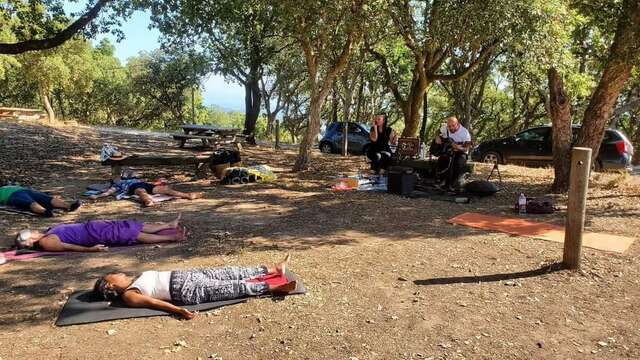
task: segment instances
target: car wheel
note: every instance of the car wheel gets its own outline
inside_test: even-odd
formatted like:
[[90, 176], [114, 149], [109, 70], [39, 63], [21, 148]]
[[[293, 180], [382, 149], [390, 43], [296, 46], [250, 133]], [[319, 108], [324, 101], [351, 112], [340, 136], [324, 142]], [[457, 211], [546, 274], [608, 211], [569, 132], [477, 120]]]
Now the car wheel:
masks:
[[492, 164], [498, 164], [502, 163], [502, 160], [500, 154], [494, 151], [489, 151], [485, 153], [484, 153], [482, 157], [482, 162]]
[[326, 142], [325, 142], [320, 145], [320, 150], [322, 153], [329, 154], [333, 153], [333, 147], [330, 143]]

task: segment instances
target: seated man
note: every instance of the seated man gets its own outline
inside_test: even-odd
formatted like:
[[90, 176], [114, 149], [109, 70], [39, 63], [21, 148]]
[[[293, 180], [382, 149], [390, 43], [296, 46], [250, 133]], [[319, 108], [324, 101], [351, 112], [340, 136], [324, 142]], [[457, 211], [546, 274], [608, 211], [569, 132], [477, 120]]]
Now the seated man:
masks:
[[31, 189], [18, 186], [0, 186], [0, 205], [7, 205], [15, 207], [22, 210], [26, 210], [47, 217], [54, 217], [53, 209], [63, 209], [67, 211], [76, 211], [81, 205], [79, 200], [72, 202], [65, 201], [58, 197], [53, 197], [45, 193], [39, 192]]
[[447, 124], [440, 129], [440, 133], [436, 137], [435, 142], [438, 144], [444, 144], [445, 148], [443, 154], [439, 156], [437, 177], [439, 181], [439, 186], [444, 186], [444, 188], [453, 192], [458, 185], [458, 180], [463, 173], [467, 161], [468, 151], [471, 146], [471, 139], [469, 131], [461, 125], [456, 117], [451, 117], [447, 119]]
[[389, 145], [397, 145], [398, 137], [395, 131], [387, 124], [386, 114], [377, 114], [374, 118], [373, 125], [370, 132], [370, 138], [371, 142], [366, 155], [371, 161], [371, 167], [375, 174], [380, 174], [382, 171], [387, 169], [390, 164], [392, 155], [391, 146]]

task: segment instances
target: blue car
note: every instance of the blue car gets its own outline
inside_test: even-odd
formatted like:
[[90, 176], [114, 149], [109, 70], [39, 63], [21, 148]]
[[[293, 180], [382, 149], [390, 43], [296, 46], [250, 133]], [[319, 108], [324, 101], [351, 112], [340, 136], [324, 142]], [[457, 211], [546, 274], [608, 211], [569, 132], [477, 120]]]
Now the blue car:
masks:
[[[547, 125], [523, 131], [513, 136], [484, 142], [475, 147], [471, 154], [472, 161], [504, 164], [513, 163], [527, 165], [551, 165], [553, 160], [552, 147], [552, 128]], [[602, 144], [599, 153], [593, 166], [596, 171], [609, 170], [631, 170], [634, 148], [622, 131], [614, 129], [606, 129]], [[573, 141], [576, 140], [580, 126], [575, 124], [572, 128], [573, 132]]]
[[[362, 125], [354, 122], [349, 122], [348, 125], [347, 148], [348, 152], [355, 154], [366, 154], [367, 150], [370, 145], [370, 137], [369, 130]], [[329, 154], [342, 152], [343, 136], [343, 130], [344, 122], [333, 122], [327, 126], [327, 128], [319, 143], [319, 148], [321, 152]]]

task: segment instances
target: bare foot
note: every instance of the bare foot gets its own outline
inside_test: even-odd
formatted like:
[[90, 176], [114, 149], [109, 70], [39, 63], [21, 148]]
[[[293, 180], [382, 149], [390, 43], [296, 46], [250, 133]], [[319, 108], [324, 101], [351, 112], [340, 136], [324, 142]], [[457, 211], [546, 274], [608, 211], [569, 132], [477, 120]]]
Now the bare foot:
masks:
[[172, 221], [167, 223], [170, 227], [175, 229], [179, 227], [179, 223], [181, 219], [181, 213], [179, 213], [176, 218]]
[[188, 198], [191, 200], [202, 198], [205, 195], [201, 192], [196, 192], [198, 193], [190, 193], [188, 194]]
[[295, 281], [291, 281], [286, 284], [278, 286], [272, 287], [269, 290], [270, 294], [274, 296], [283, 296], [289, 294], [295, 290], [296, 288], [297, 282]]
[[186, 241], [188, 236], [188, 232], [186, 228], [184, 227], [178, 227], [177, 230], [176, 237], [176, 241]]
[[150, 200], [145, 202], [144, 203], [144, 207], [153, 207], [157, 205], [154, 201]]
[[281, 263], [276, 264], [272, 270], [272, 271], [269, 272], [274, 272], [280, 275], [284, 275], [286, 273], [286, 269], [291, 258], [290, 254], [287, 254]]

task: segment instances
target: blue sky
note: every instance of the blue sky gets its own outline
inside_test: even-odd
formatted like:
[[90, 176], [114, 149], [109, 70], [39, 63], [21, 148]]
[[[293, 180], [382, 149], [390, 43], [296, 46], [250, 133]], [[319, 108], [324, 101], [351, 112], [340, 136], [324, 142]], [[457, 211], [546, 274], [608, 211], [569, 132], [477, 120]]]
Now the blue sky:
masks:
[[[95, 43], [106, 37], [115, 45], [115, 54], [123, 64], [126, 63], [127, 59], [136, 55], [141, 51], [151, 51], [159, 47], [159, 40], [160, 34], [157, 29], [149, 29], [150, 21], [149, 13], [138, 11], [130, 18], [124, 22], [121, 28], [126, 38], [120, 42], [117, 42], [115, 37], [109, 34], [99, 35], [94, 40]], [[205, 105], [217, 105], [227, 110], [231, 110], [244, 111], [244, 88], [236, 83], [228, 83], [220, 76], [211, 74], [204, 82], [204, 87], [203, 96]], [[80, 1], [80, 3], [65, 2], [65, 9], [69, 12], [82, 10], [86, 1]]]

